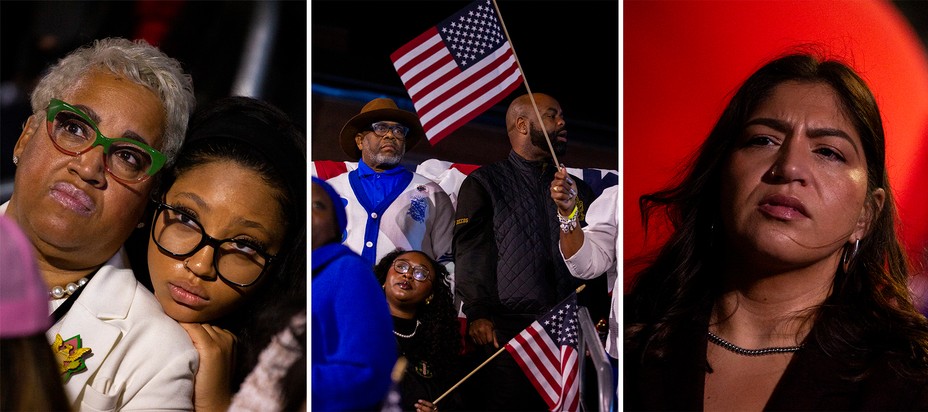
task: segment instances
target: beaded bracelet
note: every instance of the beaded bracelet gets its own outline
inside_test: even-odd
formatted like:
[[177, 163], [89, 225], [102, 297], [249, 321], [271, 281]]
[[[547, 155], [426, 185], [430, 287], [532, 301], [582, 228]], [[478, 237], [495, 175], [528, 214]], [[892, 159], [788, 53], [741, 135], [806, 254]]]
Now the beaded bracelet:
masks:
[[565, 233], [571, 233], [577, 226], [578, 211], [578, 207], [576, 205], [572, 211], [569, 216], [565, 217], [558, 212], [556, 214], [560, 224], [561, 231]]

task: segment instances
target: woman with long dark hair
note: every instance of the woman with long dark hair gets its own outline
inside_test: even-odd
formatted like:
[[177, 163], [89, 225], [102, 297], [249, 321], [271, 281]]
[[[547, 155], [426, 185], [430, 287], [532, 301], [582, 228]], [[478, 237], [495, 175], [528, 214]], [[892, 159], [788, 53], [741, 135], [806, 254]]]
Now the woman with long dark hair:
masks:
[[799, 52], [773, 60], [752, 74], [738, 90], [679, 181], [672, 187], [640, 198], [643, 220], [662, 213], [674, 229], [651, 263], [638, 275], [625, 303], [625, 410], [759, 410], [764, 409], [843, 410], [928, 409], [928, 321], [915, 310], [907, 289], [909, 268], [896, 231], [897, 218], [885, 162], [885, 140], [879, 109], [865, 82], [845, 63]]

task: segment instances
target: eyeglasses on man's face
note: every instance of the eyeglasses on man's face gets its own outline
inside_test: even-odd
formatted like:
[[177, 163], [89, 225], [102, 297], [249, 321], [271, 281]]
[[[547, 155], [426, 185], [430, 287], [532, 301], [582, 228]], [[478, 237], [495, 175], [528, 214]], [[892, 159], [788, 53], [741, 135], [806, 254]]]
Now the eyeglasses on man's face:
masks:
[[251, 286], [265, 273], [270, 263], [276, 256], [269, 254], [257, 243], [248, 239], [217, 239], [208, 235], [199, 221], [189, 213], [161, 202], [156, 202], [157, 206], [152, 231], [152, 239], [162, 252], [177, 258], [189, 257], [207, 245], [213, 248], [213, 266], [217, 275], [226, 282], [243, 287]]
[[412, 269], [412, 277], [416, 280], [422, 282], [430, 279], [429, 274], [430, 273], [429, 269], [423, 266], [413, 266], [408, 260], [398, 259], [393, 262], [393, 267], [399, 274], [408, 274]]
[[79, 156], [97, 146], [102, 146], [104, 150], [104, 160], [107, 172], [119, 181], [126, 183], [136, 183], [144, 181], [159, 171], [166, 161], [166, 157], [158, 151], [140, 141], [126, 138], [110, 138], [103, 135], [94, 121], [77, 107], [57, 99], [51, 99], [47, 109], [47, 132], [55, 147], [61, 152], [71, 156]]
[[409, 128], [397, 123], [392, 124], [387, 122], [382, 121], [380, 122], [376, 122], [371, 125], [371, 130], [379, 137], [385, 137], [388, 131], [392, 132], [393, 136], [399, 139], [405, 139], [409, 130]]

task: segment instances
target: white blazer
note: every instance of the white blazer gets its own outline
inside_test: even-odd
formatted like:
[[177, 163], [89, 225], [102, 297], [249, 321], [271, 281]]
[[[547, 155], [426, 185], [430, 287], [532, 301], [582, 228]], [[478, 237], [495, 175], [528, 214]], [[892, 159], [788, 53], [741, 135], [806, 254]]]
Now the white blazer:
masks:
[[[129, 265], [125, 249], [121, 248], [95, 274], [66, 314], [46, 332], [50, 343], [55, 341], [56, 333], [64, 340], [80, 335], [82, 348], [91, 348], [92, 355], [85, 357], [86, 369], [71, 376], [64, 386], [74, 411], [142, 411], [193, 410], [194, 377], [198, 367], [198, 354], [185, 330], [175, 321], [166, 315], [153, 294], [137, 281]], [[9, 201], [0, 205], [0, 214], [5, 214]]]
[[87, 369], [71, 376], [64, 387], [74, 409], [84, 411], [137, 410], [193, 410], [193, 379], [198, 367], [198, 354], [185, 330], [175, 321], [166, 315], [152, 293], [138, 282], [128, 264], [123, 248], [98, 270], [65, 316], [47, 331], [49, 342], [54, 342], [57, 333], [65, 340], [80, 334], [83, 348], [91, 347], [92, 355], [86, 358]]

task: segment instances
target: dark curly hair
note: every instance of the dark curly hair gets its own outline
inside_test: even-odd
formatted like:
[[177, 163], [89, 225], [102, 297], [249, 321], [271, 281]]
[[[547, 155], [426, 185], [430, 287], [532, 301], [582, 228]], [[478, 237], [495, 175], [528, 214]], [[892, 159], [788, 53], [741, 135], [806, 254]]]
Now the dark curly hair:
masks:
[[430, 363], [435, 371], [446, 371], [453, 370], [456, 366], [453, 361], [460, 355], [462, 342], [457, 315], [453, 302], [453, 296], [450, 286], [450, 274], [444, 266], [421, 251], [396, 249], [383, 257], [375, 266], [374, 273], [381, 284], [385, 283], [388, 272], [394, 261], [400, 256], [407, 253], [416, 253], [426, 258], [429, 262], [433, 269], [432, 291], [433, 297], [428, 305], [421, 303], [417, 309], [417, 319], [422, 322], [420, 330], [423, 331], [421, 345], [406, 353], [407, 358], [413, 363], [420, 360], [424, 360]]

